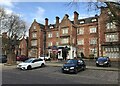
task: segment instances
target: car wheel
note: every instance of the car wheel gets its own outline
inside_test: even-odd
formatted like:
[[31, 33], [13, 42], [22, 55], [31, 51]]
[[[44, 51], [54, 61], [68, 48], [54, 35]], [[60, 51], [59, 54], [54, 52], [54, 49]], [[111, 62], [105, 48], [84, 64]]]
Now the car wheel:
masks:
[[42, 63], [41, 66], [42, 68], [44, 65], [44, 63]]
[[30, 65], [26, 68], [29, 70], [33, 69], [32, 68]]
[[64, 72], [65, 74], [64, 70], [61, 70], [63, 74]]
[[83, 72], [86, 68], [86, 66], [83, 66]]
[[100, 65], [96, 64], [97, 67], [100, 67], [98, 66]]
[[108, 67], [111, 67], [111, 64], [108, 64]]
[[75, 68], [75, 74], [79, 73], [78, 72], [77, 68], [76, 70]]

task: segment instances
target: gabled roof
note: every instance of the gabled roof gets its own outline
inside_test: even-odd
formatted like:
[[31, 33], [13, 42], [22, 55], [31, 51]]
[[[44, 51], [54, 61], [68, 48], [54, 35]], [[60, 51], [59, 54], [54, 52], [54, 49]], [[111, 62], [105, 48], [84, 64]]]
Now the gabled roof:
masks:
[[41, 29], [44, 29], [45, 27], [43, 24], [39, 23], [37, 24], [39, 24]]

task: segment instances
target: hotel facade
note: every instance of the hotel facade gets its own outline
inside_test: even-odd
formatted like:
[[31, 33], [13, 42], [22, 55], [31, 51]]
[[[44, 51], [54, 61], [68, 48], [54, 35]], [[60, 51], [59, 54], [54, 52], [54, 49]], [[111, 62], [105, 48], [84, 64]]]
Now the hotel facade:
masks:
[[[61, 58], [62, 54], [62, 47], [63, 48], [67, 47], [69, 49], [68, 51], [68, 55], [67, 59], [72, 59], [73, 57], [80, 56], [82, 51], [83, 55], [84, 53], [85, 58], [91, 58], [91, 55], [94, 55], [94, 57], [102, 56], [106, 56], [110, 57], [111, 60], [116, 61], [120, 59], [120, 27], [117, 27], [114, 23], [110, 22], [108, 22], [109, 17], [108, 14], [110, 14], [109, 9], [105, 8], [102, 8], [101, 11], [100, 16], [96, 15], [93, 17], [86, 18], [82, 19], [78, 19], [79, 17], [79, 15], [75, 10], [74, 15], [74, 20], [71, 21], [68, 14], [65, 14], [62, 20], [60, 22], [58, 16], [56, 16], [56, 23], [54, 24], [47, 24], [49, 23], [49, 19], [47, 17], [45, 20], [45, 25], [43, 25], [34, 20], [29, 30], [29, 40], [28, 45], [29, 49], [28, 52], [28, 56], [33, 57], [38, 57], [44, 54], [44, 53], [50, 55], [50, 53], [56, 50], [56, 53], [58, 53], [58, 58]], [[61, 53], [59, 53], [60, 51]]]

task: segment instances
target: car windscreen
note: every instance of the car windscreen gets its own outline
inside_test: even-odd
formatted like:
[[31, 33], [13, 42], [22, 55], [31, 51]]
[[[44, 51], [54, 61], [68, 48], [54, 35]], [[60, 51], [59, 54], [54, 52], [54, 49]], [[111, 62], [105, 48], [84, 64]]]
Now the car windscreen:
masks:
[[29, 59], [24, 62], [25, 63], [32, 63], [33, 61], [33, 59]]
[[77, 64], [77, 60], [68, 60], [67, 63], [70, 64]]
[[107, 58], [103, 57], [101, 57], [97, 59], [99, 60], [97, 61], [107, 61]]

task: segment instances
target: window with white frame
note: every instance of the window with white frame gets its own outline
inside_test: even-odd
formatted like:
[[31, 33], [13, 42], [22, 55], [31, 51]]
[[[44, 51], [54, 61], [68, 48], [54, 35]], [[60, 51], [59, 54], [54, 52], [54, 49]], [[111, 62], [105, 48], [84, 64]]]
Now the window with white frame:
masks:
[[37, 40], [32, 40], [31, 42], [31, 46], [37, 46]]
[[84, 39], [78, 39], [77, 44], [80, 45], [84, 45]]
[[119, 40], [118, 35], [118, 33], [112, 33], [108, 34], [105, 34], [106, 43], [107, 42], [117, 42]]
[[81, 28], [77, 28], [77, 34], [79, 35], [84, 34], [84, 28], [83, 27]]
[[33, 26], [33, 29], [36, 29], [36, 26]]
[[52, 42], [50, 42], [49, 41], [48, 46], [52, 46]]
[[83, 21], [80, 21], [80, 24], [84, 24], [85, 23], [84, 19]]
[[32, 33], [32, 38], [36, 38], [37, 36], [37, 34], [36, 33]]
[[37, 53], [37, 49], [31, 49], [32, 54], [36, 54]]
[[97, 48], [90, 48], [90, 54], [93, 54], [97, 52]]
[[48, 38], [52, 38], [52, 33], [48, 33]]
[[62, 34], [68, 34], [68, 28], [63, 28], [62, 30]]
[[59, 37], [59, 34], [60, 33], [56, 32], [56, 37]]
[[90, 33], [96, 33], [97, 32], [97, 28], [95, 27], [90, 27]]
[[112, 48], [105, 48], [105, 51], [108, 52], [119, 52], [120, 51], [118, 47], [114, 47]]
[[[106, 55], [107, 56], [110, 58], [119, 58], [120, 55], [119, 50], [117, 53], [116, 50], [118, 48], [105, 48]], [[106, 50], [110, 49], [111, 50], [107, 51]]]
[[89, 48], [90, 52], [90, 54], [94, 54], [96, 58], [97, 54], [97, 48]]
[[79, 51], [80, 52], [84, 53], [85, 48], [84, 50], [84, 48], [80, 48]]
[[57, 47], [59, 44], [59, 42], [56, 42]]
[[94, 22], [98, 20], [97, 19], [95, 18], [90, 21]]
[[116, 27], [115, 22], [110, 22], [112, 23], [107, 23], [106, 27], [108, 28], [106, 29], [115, 29]]
[[89, 43], [93, 45], [93, 44], [97, 44], [97, 38], [90, 38]]
[[52, 26], [51, 24], [50, 29], [54, 27]]
[[62, 38], [61, 40], [61, 44], [67, 44], [69, 41], [69, 39], [67, 38]]

